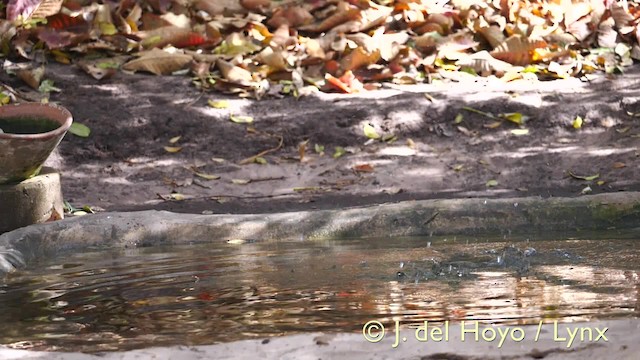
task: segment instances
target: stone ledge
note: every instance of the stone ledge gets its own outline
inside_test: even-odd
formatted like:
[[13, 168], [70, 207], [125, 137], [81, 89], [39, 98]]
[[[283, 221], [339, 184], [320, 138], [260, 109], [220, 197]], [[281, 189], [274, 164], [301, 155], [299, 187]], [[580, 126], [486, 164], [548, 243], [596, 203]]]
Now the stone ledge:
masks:
[[[553, 238], [559, 233], [565, 236], [594, 236], [593, 232], [606, 230], [606, 234], [601, 234], [611, 239], [623, 236], [619, 231], [630, 233], [635, 237], [640, 226], [640, 193], [626, 192], [585, 196], [574, 198], [540, 198], [425, 200], [337, 210], [308, 211], [252, 215], [204, 215], [182, 214], [160, 211], [149, 211], [118, 213], [103, 213], [30, 226], [0, 235], [0, 250], [21, 252], [27, 264], [34, 258], [53, 256], [61, 251], [78, 251], [91, 247], [131, 247], [223, 241], [227, 239], [268, 240], [317, 240], [328, 239], [443, 235], [508, 237], [524, 236], [532, 239]], [[0, 272], [10, 270], [0, 266]]]
[[63, 218], [63, 201], [59, 174], [52, 169], [48, 168], [44, 168], [39, 175], [16, 184], [0, 185], [0, 234], [22, 227], [30, 225]]

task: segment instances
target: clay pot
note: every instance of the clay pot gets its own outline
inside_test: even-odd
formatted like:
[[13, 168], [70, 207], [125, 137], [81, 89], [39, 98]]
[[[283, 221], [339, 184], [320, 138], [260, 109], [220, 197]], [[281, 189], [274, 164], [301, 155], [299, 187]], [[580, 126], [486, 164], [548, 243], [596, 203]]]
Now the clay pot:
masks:
[[[53, 104], [26, 103], [0, 106], [0, 129], [4, 130], [0, 134], [0, 184], [16, 183], [37, 175], [45, 161], [60, 142], [72, 124], [72, 115], [67, 109]], [[11, 118], [11, 123], [5, 120]]]

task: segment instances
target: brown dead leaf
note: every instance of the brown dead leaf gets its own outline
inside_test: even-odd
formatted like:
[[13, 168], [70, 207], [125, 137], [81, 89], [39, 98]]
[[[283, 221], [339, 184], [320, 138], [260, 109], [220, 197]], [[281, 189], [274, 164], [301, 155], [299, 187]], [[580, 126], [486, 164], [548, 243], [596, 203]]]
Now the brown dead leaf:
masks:
[[270, 72], [282, 71], [287, 69], [288, 65], [287, 61], [284, 57], [283, 51], [274, 51], [274, 49], [270, 47], [265, 47], [256, 57], [256, 59], [265, 65], [269, 67]]
[[303, 162], [304, 160], [305, 155], [306, 151], [306, 147], [309, 141], [310, 140], [306, 140], [306, 141], [300, 143], [298, 147], [299, 158], [300, 162]]
[[330, 74], [325, 74], [325, 79], [329, 85], [337, 89], [349, 94], [353, 93], [357, 93], [365, 90], [363, 85], [355, 76], [351, 71], [346, 71], [344, 75], [339, 78], [334, 77]]
[[238, 0], [196, 0], [194, 5], [197, 10], [201, 10], [206, 12], [213, 16], [214, 15], [222, 15], [223, 13], [232, 14], [242, 14], [247, 12], [247, 11]]
[[495, 58], [487, 51], [483, 50], [467, 57], [462, 58], [454, 63], [458, 66], [465, 67], [475, 70], [478, 74], [490, 74], [494, 72], [501, 72], [503, 73], [511, 70], [515, 68], [512, 64]]
[[357, 47], [341, 60], [340, 64], [342, 70], [346, 71], [351, 70], [355, 70], [361, 67], [366, 65], [375, 64], [380, 58], [380, 52], [376, 51], [369, 53], [362, 47]]
[[598, 45], [602, 47], [613, 48], [616, 46], [617, 42], [618, 32], [614, 29], [615, 23], [612, 17], [600, 23], [598, 27]]
[[179, 147], [165, 146], [164, 149], [167, 152], [172, 153], [176, 153], [181, 151], [182, 149], [182, 147]]
[[564, 16], [564, 20], [565, 26], [568, 26], [589, 14], [592, 9], [588, 2], [575, 2], [566, 8]]
[[46, 44], [49, 49], [58, 49], [67, 47], [75, 45], [89, 38], [89, 35], [84, 33], [78, 33], [67, 31], [53, 29], [47, 28], [40, 28], [37, 32], [37, 37]]
[[280, 7], [275, 10], [273, 14], [267, 22], [268, 25], [274, 28], [277, 28], [283, 25], [293, 28], [297, 28], [304, 25], [308, 25], [314, 19], [310, 12], [304, 8], [300, 6], [292, 6], [290, 7], [286, 7], [284, 8]]
[[590, 28], [590, 20], [587, 16], [585, 18], [575, 22], [567, 26], [567, 32], [575, 37], [579, 41], [584, 41], [592, 34], [592, 30]]
[[619, 169], [627, 167], [626, 166], [626, 164], [621, 162], [615, 162], [612, 167], [615, 169]]
[[113, 68], [101, 68], [93, 64], [79, 63], [79, 67], [96, 80], [100, 80], [112, 77], [118, 71]]
[[299, 29], [304, 31], [319, 32], [323, 32], [335, 28], [339, 25], [346, 23], [346, 22], [356, 20], [361, 18], [361, 10], [351, 5], [346, 2], [339, 2], [335, 13], [320, 22], [321, 23], [312, 24], [300, 27]]
[[105, 79], [113, 76], [126, 60], [126, 57], [115, 57], [113, 58], [104, 58], [93, 60], [88, 60], [84, 59], [77, 62], [78, 66], [88, 74], [97, 80]]
[[373, 166], [369, 164], [358, 164], [360, 165], [355, 165], [353, 169], [357, 172], [373, 172], [374, 170]]
[[271, 0], [240, 0], [242, 7], [253, 12], [263, 12], [269, 9], [269, 8], [271, 4]]
[[475, 135], [473, 131], [470, 130], [465, 127], [461, 126], [457, 126], [456, 128], [465, 135], [471, 137], [473, 137]]
[[206, 180], [215, 180], [220, 179], [220, 176], [212, 174], [202, 173], [203, 172], [194, 171], [194, 175], [195, 175]]
[[43, 78], [45, 73], [44, 65], [36, 68], [31, 68], [21, 69], [17, 71], [17, 76], [23, 81], [30, 87], [37, 91]]
[[543, 48], [547, 46], [546, 41], [528, 39], [519, 35], [514, 35], [510, 37], [502, 44], [490, 53], [494, 58], [505, 61], [511, 64], [524, 66], [531, 64], [533, 51], [538, 48]]
[[139, 32], [137, 34], [142, 40], [140, 44], [144, 49], [157, 48], [162, 48], [170, 44], [179, 48], [200, 45], [206, 41], [204, 37], [199, 34], [193, 32], [189, 29], [172, 25], [168, 26], [165, 26], [155, 29], [149, 31]]
[[245, 85], [253, 81], [253, 78], [251, 72], [221, 59], [217, 59], [216, 66], [220, 71], [223, 77], [230, 82]]
[[130, 61], [123, 65], [122, 68], [129, 71], [146, 71], [158, 75], [169, 75], [174, 72], [184, 68], [191, 62], [193, 56], [181, 53], [170, 53], [166, 51], [158, 49], [154, 49], [137, 53], [141, 57]]
[[622, 4], [623, 3], [612, 2], [610, 10], [611, 11], [611, 15], [614, 20], [616, 27], [621, 28], [627, 26], [630, 22], [634, 20], [634, 18]]
[[502, 30], [496, 25], [490, 25], [492, 26], [479, 27], [477, 30], [489, 43], [493, 48], [496, 48], [502, 44], [506, 39], [504, 35]]
[[149, 12], [143, 12], [140, 19], [141, 24], [141, 28], [145, 29], [145, 31], [149, 31], [163, 27], [167, 26], [171, 26], [171, 23], [157, 15]]

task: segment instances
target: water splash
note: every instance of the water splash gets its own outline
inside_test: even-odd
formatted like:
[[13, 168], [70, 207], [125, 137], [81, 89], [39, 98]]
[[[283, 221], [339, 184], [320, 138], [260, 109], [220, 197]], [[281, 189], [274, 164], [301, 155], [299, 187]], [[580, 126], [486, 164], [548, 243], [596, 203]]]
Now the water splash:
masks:
[[18, 250], [11, 248], [7, 248], [3, 246], [0, 246], [0, 274], [12, 272], [18, 269], [26, 266], [23, 254]]

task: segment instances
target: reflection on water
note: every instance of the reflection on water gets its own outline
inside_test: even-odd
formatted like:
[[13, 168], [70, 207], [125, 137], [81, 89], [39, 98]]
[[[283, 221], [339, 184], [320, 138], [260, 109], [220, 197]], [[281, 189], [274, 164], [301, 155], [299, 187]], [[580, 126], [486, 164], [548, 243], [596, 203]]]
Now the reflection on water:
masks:
[[586, 240], [515, 242], [457, 239], [407, 239], [350, 240], [323, 242], [258, 242], [239, 245], [220, 242], [214, 244], [149, 248], [76, 254], [33, 265], [30, 269], [10, 275], [0, 289], [0, 343], [19, 348], [95, 351], [181, 344], [204, 344], [309, 331], [358, 331], [369, 320], [410, 322], [456, 320], [476, 320], [493, 323], [526, 324], [549, 318], [571, 321], [639, 315], [640, 242], [632, 240], [602, 241]]

